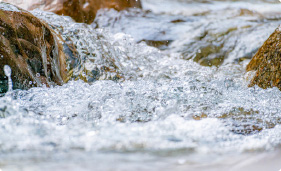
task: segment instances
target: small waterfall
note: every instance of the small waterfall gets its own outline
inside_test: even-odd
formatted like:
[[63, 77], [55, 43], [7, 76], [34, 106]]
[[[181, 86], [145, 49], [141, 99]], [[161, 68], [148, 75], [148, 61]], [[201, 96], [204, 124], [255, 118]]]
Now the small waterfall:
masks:
[[[136, 170], [136, 166], [140, 170], [224, 170], [230, 166], [243, 171], [240, 167], [250, 165], [257, 168], [261, 165], [268, 170], [279, 170], [281, 154], [281, 92], [278, 88], [265, 89], [247, 86], [253, 73], [245, 73], [245, 67], [254, 53], [281, 22], [281, 4], [272, 2], [277, 0], [150, 0], [142, 0], [144, 10], [130, 9], [119, 12], [112, 9], [100, 11], [95, 21], [90, 25], [75, 22], [69, 17], [38, 10], [31, 11], [31, 13], [47, 23], [62, 37], [53, 41], [63, 41], [65, 47], [56, 46], [50, 51], [47, 43], [40, 47], [44, 65], [48, 55], [52, 56], [52, 73], [40, 71], [33, 73], [35, 80], [45, 76], [50, 79], [60, 73], [58, 69], [61, 48], [65, 48], [64, 53], [70, 58], [65, 60], [72, 79], [61, 86], [51, 86], [33, 87], [27, 90], [19, 90], [14, 75], [20, 76], [12, 64], [0, 66], [3, 91], [8, 92], [0, 97], [0, 170], [62, 170], [67, 167], [71, 170]], [[209, 67], [209, 62], [219, 65]], [[30, 81], [23, 76], [21, 81]], [[76, 48], [74, 52], [66, 48]], [[259, 160], [258, 166], [253, 165]], [[271, 169], [278, 164], [278, 168]]]

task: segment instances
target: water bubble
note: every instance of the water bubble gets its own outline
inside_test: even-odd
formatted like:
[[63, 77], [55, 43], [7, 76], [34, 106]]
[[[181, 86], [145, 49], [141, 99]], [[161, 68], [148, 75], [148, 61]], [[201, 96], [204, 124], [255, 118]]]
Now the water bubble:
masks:
[[4, 68], [4, 72], [5, 74], [8, 78], [8, 85], [9, 89], [8, 87], [8, 92], [12, 91], [12, 86], [13, 88], [11, 76], [12, 71], [10, 67], [11, 66], [5, 65]]
[[186, 163], [186, 160], [184, 159], [179, 159], [178, 162], [179, 165], [182, 165]]
[[36, 77], [40, 77], [40, 73], [36, 73]]
[[4, 71], [6, 76], [9, 77], [11, 76], [11, 68], [7, 65], [4, 66]]

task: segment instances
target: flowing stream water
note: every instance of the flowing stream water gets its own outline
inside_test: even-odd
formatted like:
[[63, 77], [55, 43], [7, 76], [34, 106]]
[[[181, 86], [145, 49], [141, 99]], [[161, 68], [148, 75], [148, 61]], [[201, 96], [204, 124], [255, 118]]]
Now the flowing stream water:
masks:
[[[34, 15], [44, 20], [65, 37], [71, 37], [79, 53], [79, 64], [73, 74], [84, 76], [90, 84], [79, 80], [69, 82], [62, 86], [33, 88], [28, 90], [11, 90], [12, 81], [9, 81], [10, 90], [0, 98], [0, 170], [121, 170], [252, 170], [281, 170], [281, 92], [277, 88], [265, 89], [247, 86], [252, 73], [246, 73], [245, 68], [253, 55], [274, 30], [281, 24], [281, 3], [276, 0], [246, 0], [242, 1], [210, 0], [143, 0], [143, 10], [134, 9], [118, 12], [114, 10], [100, 10], [95, 21], [90, 25], [75, 23], [69, 18], [38, 10], [31, 11]], [[117, 81], [103, 80], [109, 75], [102, 75], [99, 80], [92, 80], [94, 73], [86, 72], [106, 65], [115, 65], [125, 78]], [[5, 66], [7, 77], [11, 71], [9, 67]]]

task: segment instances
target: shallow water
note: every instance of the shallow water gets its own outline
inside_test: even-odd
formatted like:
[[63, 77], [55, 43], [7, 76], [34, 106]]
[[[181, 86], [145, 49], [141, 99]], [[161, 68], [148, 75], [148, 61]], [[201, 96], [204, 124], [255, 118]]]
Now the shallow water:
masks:
[[[0, 169], [5, 170], [128, 170], [234, 170], [264, 169], [275, 170], [280, 169], [281, 121], [280, 103], [281, 92], [276, 88], [264, 90], [258, 87], [247, 87], [251, 73], [245, 73], [245, 67], [254, 53], [281, 22], [280, 2], [276, 1], [199, 1], [143, 0], [144, 10], [132, 9], [127, 11], [101, 10], [93, 25], [75, 24], [70, 18], [36, 10], [31, 12], [47, 22], [65, 38], [70, 37], [78, 49], [79, 59], [73, 73], [74, 77], [85, 79], [91, 84], [80, 81], [71, 81], [63, 86], [34, 88], [26, 91], [18, 90], [10, 91], [0, 99]], [[124, 79], [112, 81], [106, 80], [114, 77], [118, 73]], [[111, 72], [102, 71], [103, 66], [112, 67]]]

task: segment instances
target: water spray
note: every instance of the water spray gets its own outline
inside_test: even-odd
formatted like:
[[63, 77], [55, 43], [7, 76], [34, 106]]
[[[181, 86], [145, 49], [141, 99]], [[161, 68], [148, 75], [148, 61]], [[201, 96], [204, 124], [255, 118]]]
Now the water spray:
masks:
[[8, 92], [11, 92], [13, 88], [11, 76], [12, 71], [10, 67], [11, 66], [5, 65], [4, 68], [4, 72], [5, 74], [8, 78]]

